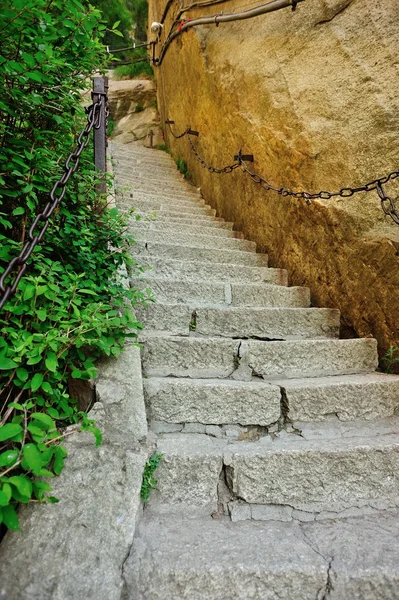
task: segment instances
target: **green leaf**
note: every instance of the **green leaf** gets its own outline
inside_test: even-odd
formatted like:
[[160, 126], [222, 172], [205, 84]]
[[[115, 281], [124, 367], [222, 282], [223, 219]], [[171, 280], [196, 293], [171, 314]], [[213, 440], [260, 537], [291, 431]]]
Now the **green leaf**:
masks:
[[7, 370], [12, 369], [18, 366], [16, 362], [5, 356], [5, 351], [3, 350], [0, 354], [0, 370]]
[[3, 441], [8, 440], [12, 438], [23, 431], [21, 426], [18, 424], [10, 423], [4, 425], [0, 427], [0, 441]]
[[28, 467], [35, 475], [39, 474], [42, 467], [42, 463], [41, 454], [37, 448], [35, 444], [25, 444], [23, 451], [23, 455]]
[[46, 429], [55, 429], [55, 423], [51, 417], [44, 413], [32, 413], [30, 416], [31, 418], [41, 422], [45, 425], [46, 425]]
[[36, 356], [35, 356], [28, 359], [27, 364], [30, 365], [34, 365], [38, 363], [42, 360], [42, 356], [40, 355]]
[[47, 312], [45, 308], [41, 308], [37, 310], [36, 309], [36, 314], [39, 320], [43, 322], [46, 320], [47, 316]]
[[25, 301], [31, 299], [35, 294], [35, 286], [32, 284], [27, 284], [27, 285], [24, 292], [23, 299]]
[[18, 207], [13, 210], [12, 215], [16, 216], [21, 215], [23, 215], [25, 212], [25, 208], [23, 207]]
[[54, 456], [55, 455], [54, 463], [53, 468], [55, 474], [58, 475], [60, 474], [64, 466], [64, 459], [67, 455], [66, 449], [61, 446], [59, 446], [55, 448]]
[[53, 352], [48, 352], [47, 355], [45, 362], [45, 365], [48, 370], [52, 372], [55, 372], [57, 368], [58, 362], [57, 355]]
[[0, 467], [8, 467], [15, 463], [17, 460], [19, 455], [18, 451], [14, 450], [8, 450], [0, 454]]
[[23, 475], [18, 475], [8, 478], [8, 482], [14, 486], [22, 496], [29, 499], [31, 497], [32, 489], [32, 485], [31, 481], [27, 476]]
[[28, 377], [29, 377], [29, 373], [25, 368], [21, 367], [19, 368], [18, 368], [16, 372], [17, 376], [20, 380], [24, 382], [27, 381]]
[[32, 392], [34, 392], [38, 390], [41, 385], [42, 382], [44, 377], [42, 373], [36, 373], [32, 379], [31, 384], [31, 388]]
[[1, 509], [3, 521], [8, 528], [8, 529], [16, 531], [19, 530], [19, 523], [18, 516], [13, 505], [8, 505]]

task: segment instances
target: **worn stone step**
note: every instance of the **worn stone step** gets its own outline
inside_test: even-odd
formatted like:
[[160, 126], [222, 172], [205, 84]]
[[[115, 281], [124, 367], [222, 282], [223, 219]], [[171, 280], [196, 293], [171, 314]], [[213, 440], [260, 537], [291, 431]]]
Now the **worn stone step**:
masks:
[[116, 174], [115, 179], [115, 183], [116, 187], [120, 187], [129, 186], [137, 190], [139, 189], [143, 194], [147, 193], [153, 195], [162, 194], [166, 194], [171, 196], [175, 194], [182, 197], [191, 193], [196, 194], [196, 191], [186, 190], [179, 184], [172, 184], [171, 182], [165, 181], [158, 184], [155, 182], [141, 180], [133, 177], [127, 178]]
[[172, 215], [189, 217], [190, 218], [194, 218], [197, 216], [214, 216], [214, 209], [212, 209], [206, 205], [197, 205], [193, 202], [192, 204], [179, 204], [175, 202], [160, 198], [156, 200], [148, 200], [143, 197], [117, 203], [121, 209], [128, 209], [145, 210], [151, 213], [155, 212], [161, 214], [173, 213]]
[[168, 304], [156, 303], [137, 308], [137, 317], [144, 325], [147, 332], [151, 331], [168, 332], [174, 335], [187, 335], [220, 336], [228, 338], [255, 338], [288, 340], [328, 338], [339, 337], [340, 315], [339, 310], [331, 309], [307, 308], [289, 308], [227, 307], [209, 308], [186, 304]]
[[190, 208], [195, 207], [210, 208], [201, 197], [188, 197], [187, 195], [167, 194], [163, 193], [153, 194], [146, 194], [139, 189], [137, 190], [129, 191], [128, 199], [125, 197], [123, 201], [127, 201], [134, 205], [136, 199], [139, 201], [154, 202], [157, 204], [167, 204], [171, 206], [175, 206], [178, 208], [183, 208], [185, 207]]
[[162, 175], [157, 175], [157, 169], [149, 169], [146, 171], [129, 167], [129, 169], [117, 169], [117, 178], [132, 184], [135, 188], [146, 187], [155, 187], [158, 189], [167, 189], [171, 191], [175, 191], [180, 194], [186, 193], [190, 195], [192, 194], [199, 195], [198, 188], [191, 185], [177, 173], [162, 173]]
[[227, 263], [249, 266], [267, 267], [268, 256], [263, 254], [246, 251], [234, 250], [224, 250], [203, 245], [182, 245], [170, 243], [152, 242], [146, 242], [138, 241], [131, 249], [133, 256], [141, 258], [142, 255], [157, 255], [161, 257], [167, 257], [171, 259], [180, 260], [197, 261]]
[[259, 381], [246, 382], [230, 380], [219, 380], [169, 378], [165, 377], [161, 378], [151, 377], [143, 380], [146, 400], [150, 418], [159, 421], [170, 423], [230, 424], [234, 424], [268, 426], [276, 422], [281, 416], [281, 391], [279, 386]]
[[[283, 431], [262, 437], [256, 441], [232, 441], [201, 434], [178, 433], [159, 435], [157, 442], [157, 452], [164, 456], [158, 471], [158, 491], [154, 495], [149, 508], [154, 512], [164, 512], [209, 515], [217, 511], [219, 502], [227, 504], [233, 513], [238, 499], [241, 503], [241, 514], [232, 515], [235, 520], [253, 518], [252, 507], [264, 514], [278, 506], [310, 513], [314, 519], [319, 512], [339, 513], [352, 508], [390, 508], [399, 506], [399, 421], [391, 418], [378, 424], [366, 422], [345, 430], [344, 424], [319, 423], [316, 429], [302, 430], [300, 435]], [[222, 477], [227, 487], [227, 497], [222, 498], [219, 482]]]
[[370, 338], [347, 340], [317, 340], [273, 341], [231, 340], [218, 337], [183, 337], [163, 335], [142, 336], [143, 345], [142, 362], [145, 376], [169, 376], [199, 378], [233, 378], [237, 380], [251, 380], [254, 375], [265, 378], [285, 378], [312, 377], [373, 372], [378, 367], [377, 342]]
[[335, 416], [341, 421], [347, 421], [357, 419], [372, 420], [392, 416], [399, 412], [399, 376], [376, 373], [358, 375], [348, 375], [337, 377], [323, 377], [311, 379], [285, 379], [271, 380], [272, 385], [277, 385], [284, 391], [287, 413], [290, 419], [295, 422], [320, 421], [330, 419]]
[[205, 215], [196, 215], [192, 217], [188, 216], [181, 216], [176, 214], [170, 215], [166, 215], [157, 215], [148, 217], [148, 222], [159, 224], [159, 225], [164, 224], [170, 226], [176, 226], [187, 225], [210, 228], [222, 228], [227, 230], [231, 230], [234, 224], [231, 222], [226, 222], [222, 219], [217, 217]]
[[149, 279], [160, 276], [164, 278], [195, 282], [204, 280], [210, 282], [222, 282], [229, 283], [230, 281], [238, 283], [243, 282], [252, 282], [278, 284], [276, 285], [287, 286], [288, 276], [286, 270], [263, 267], [255, 267], [224, 263], [212, 263], [195, 260], [178, 260], [152, 255], [141, 254], [137, 262], [144, 267], [151, 267], [142, 275]]
[[160, 221], [155, 218], [151, 221], [141, 220], [133, 222], [129, 229], [132, 233], [136, 232], [149, 231], [173, 235], [177, 231], [181, 231], [188, 235], [192, 236], [199, 235], [216, 236], [224, 239], [229, 238], [244, 239], [243, 233], [230, 230], [226, 228], [210, 226], [206, 223], [199, 224], [194, 221], [195, 224], [190, 223], [176, 222], [177, 223]]
[[158, 303], [194, 303], [198, 306], [207, 306], [220, 305], [241, 307], [245, 306], [270, 307], [299, 307], [306, 308], [310, 306], [310, 292], [308, 288], [292, 287], [291, 288], [277, 285], [261, 284], [247, 284], [225, 283], [214, 281], [197, 279], [196, 281], [186, 281], [178, 279], [170, 279], [160, 276], [152, 275], [149, 282], [148, 271], [144, 277], [138, 276], [131, 279], [131, 285], [137, 289], [144, 290], [150, 287], [153, 296]]
[[129, 556], [124, 566], [125, 600], [164, 600], [168, 599], [207, 600], [358, 600], [397, 600], [399, 538], [397, 534], [399, 518], [396, 511], [385, 511], [368, 517], [316, 523], [252, 522], [232, 523], [224, 519], [187, 519], [180, 516], [147, 516], [140, 524]]
[[256, 252], [256, 243], [242, 239], [220, 237], [207, 235], [204, 233], [186, 233], [183, 227], [178, 229], [176, 228], [174, 232], [154, 231], [149, 230], [137, 231], [136, 238], [139, 241], [161, 243], [169, 244], [171, 241], [175, 244], [187, 246], [193, 245], [214, 248], [219, 248], [223, 250], [234, 250], [252, 252]]

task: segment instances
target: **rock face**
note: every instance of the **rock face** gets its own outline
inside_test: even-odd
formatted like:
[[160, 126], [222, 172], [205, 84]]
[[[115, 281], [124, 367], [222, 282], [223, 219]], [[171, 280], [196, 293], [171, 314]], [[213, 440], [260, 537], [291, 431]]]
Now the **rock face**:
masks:
[[154, 81], [146, 79], [133, 79], [118, 81], [111, 78], [109, 84], [109, 92], [110, 114], [112, 119], [116, 125], [112, 135], [120, 143], [126, 143], [135, 142], [149, 144], [148, 134], [151, 129], [154, 131], [154, 145], [164, 140], [159, 131], [159, 117], [157, 107], [156, 91]]
[[[245, 21], [197, 27], [186, 32], [172, 43], [161, 66], [155, 69], [158, 83], [158, 100], [162, 119], [174, 119], [174, 133], [180, 133], [189, 125], [201, 134], [192, 140], [199, 153], [208, 164], [218, 167], [233, 163], [238, 149], [254, 154], [255, 160], [249, 167], [269, 180], [274, 186], [313, 192], [321, 190], [338, 191], [349, 186], [359, 186], [399, 167], [399, 147], [397, 141], [399, 114], [397, 51], [399, 40], [399, 18], [395, 0], [316, 0], [298, 5], [296, 13], [287, 9]], [[342, 315], [342, 334], [377, 337], [381, 354], [391, 345], [399, 344], [398, 315], [399, 307], [399, 227], [382, 214], [377, 192], [362, 193], [346, 198], [313, 201], [309, 206], [303, 201], [264, 190], [239, 169], [230, 174], [215, 174], [203, 169], [191, 151], [187, 138], [175, 140], [165, 126], [165, 136], [173, 154], [186, 160], [193, 179], [207, 201], [249, 239], [256, 242], [259, 251], [268, 252], [271, 264], [288, 270], [291, 284], [310, 286], [314, 305], [340, 308]], [[239, 0], [232, 0], [225, 6], [195, 8], [184, 14], [184, 18], [241, 10]], [[150, 0], [149, 22], [160, 19], [166, 0]], [[165, 23], [161, 45], [177, 10], [172, 8]], [[394, 181], [386, 185], [386, 191], [395, 199], [399, 187]]]

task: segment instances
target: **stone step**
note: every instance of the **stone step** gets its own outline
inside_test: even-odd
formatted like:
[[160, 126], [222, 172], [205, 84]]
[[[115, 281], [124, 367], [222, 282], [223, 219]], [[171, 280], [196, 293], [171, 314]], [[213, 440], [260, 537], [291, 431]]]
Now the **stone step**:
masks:
[[177, 226], [179, 227], [183, 224], [194, 226], [210, 228], [220, 228], [228, 230], [232, 230], [234, 223], [230, 222], [226, 222], [222, 219], [212, 216], [198, 214], [192, 217], [188, 216], [181, 216], [177, 214], [169, 215], [157, 215], [147, 218], [147, 222], [155, 223], [160, 225], [163, 224], [170, 226]]
[[241, 307], [245, 306], [268, 307], [299, 307], [306, 308], [310, 306], [310, 292], [308, 288], [294, 287], [286, 287], [277, 285], [261, 284], [251, 284], [225, 283], [196, 278], [196, 281], [186, 281], [178, 279], [169, 279], [160, 276], [152, 275], [149, 282], [150, 270], [144, 277], [140, 276], [131, 279], [132, 287], [142, 290], [150, 288], [153, 296], [158, 303], [194, 303], [198, 306], [206, 306], [221, 305]]
[[187, 194], [191, 193], [196, 194], [197, 190], [192, 192], [188, 190], [186, 191], [181, 185], [177, 184], [174, 185], [166, 181], [160, 182], [158, 185], [156, 182], [140, 180], [132, 177], [128, 178], [118, 175], [115, 176], [115, 185], [118, 187], [130, 186], [135, 189], [139, 189], [144, 195], [145, 193], [152, 194], [158, 194], [179, 195], [182, 197]]
[[184, 304], [166, 304], [156, 303], [136, 308], [136, 312], [138, 320], [143, 324], [147, 333], [153, 331], [169, 333], [174, 335], [219, 336], [227, 338], [254, 338], [288, 340], [337, 338], [339, 334], [340, 320], [340, 312], [335, 309], [303, 308], [287, 308], [227, 307], [210, 308]]
[[166, 173], [163, 171], [161, 175], [157, 174], [157, 170], [152, 168], [143, 171], [141, 168], [135, 168], [130, 166], [122, 169], [118, 167], [117, 172], [117, 177], [127, 181], [137, 187], [149, 185], [154, 186], [158, 188], [167, 187], [171, 189], [176, 190], [182, 193], [186, 191], [190, 194], [194, 192], [198, 195], [198, 188], [195, 187], [187, 182], [177, 171], [175, 172]]
[[[399, 505], [399, 418], [393, 418], [377, 423], [361, 422], [346, 430], [344, 424], [319, 423], [316, 429], [301, 430], [301, 435], [284, 431], [271, 435], [265, 435], [256, 441], [232, 441], [201, 434], [178, 433], [160, 435], [157, 440], [157, 452], [164, 456], [157, 473], [158, 485], [149, 505], [151, 512], [209, 515], [217, 511], [220, 501], [228, 506], [234, 520], [244, 520], [253, 517], [252, 508], [256, 508], [260, 514], [279, 506], [314, 514], [322, 512], [339, 513], [348, 509], [365, 507], [390, 508]], [[222, 477], [227, 488], [223, 500], [219, 483]], [[233, 513], [240, 505], [240, 512]]]
[[[257, 381], [246, 382], [231, 380], [187, 379], [151, 377], [143, 381], [150, 417], [157, 421], [179, 424], [195, 423], [209, 425], [228, 425], [235, 424], [267, 427], [284, 417], [288, 418], [299, 429], [307, 422], [318, 422], [338, 418], [341, 422], [361, 419], [366, 420], [387, 418], [396, 415], [399, 408], [399, 377], [375, 373], [361, 375], [351, 375], [310, 379]], [[205, 432], [205, 428], [199, 428], [198, 432]]]
[[195, 423], [213, 425], [234, 424], [268, 426], [278, 421], [281, 416], [281, 391], [279, 386], [260, 381], [245, 382], [230, 380], [207, 379], [167, 378], [149, 377], [143, 381], [146, 400], [150, 418], [154, 420], [180, 424]]
[[140, 260], [143, 255], [157, 255], [164, 258], [166, 257], [177, 260], [197, 261], [225, 263], [248, 266], [267, 267], [268, 256], [264, 254], [238, 250], [222, 250], [218, 248], [192, 245], [182, 245], [169, 243], [151, 242], [146, 242], [138, 241], [131, 249], [132, 255], [136, 257]]
[[160, 233], [164, 233], [173, 234], [177, 231], [182, 231], [186, 234], [193, 235], [200, 235], [215, 236], [223, 238], [245, 239], [242, 233], [225, 228], [211, 226], [206, 222], [199, 224], [196, 221], [185, 223], [183, 219], [176, 222], [171, 222], [159, 221], [155, 217], [153, 221], [147, 221], [143, 220], [135, 221], [130, 228], [132, 232], [137, 231], [152, 231]]
[[203, 233], [199, 233], [195, 234], [186, 232], [184, 226], [180, 228], [175, 228], [174, 232], [155, 231], [151, 230], [137, 231], [136, 236], [137, 241], [161, 243], [170, 243], [188, 246], [192, 245], [213, 248], [220, 248], [223, 250], [234, 250], [252, 252], [256, 252], [256, 243], [242, 239], [220, 237], [207, 235]]
[[384, 418], [398, 414], [399, 408], [399, 377], [380, 373], [371, 373], [360, 375], [349, 375], [337, 377], [323, 377], [311, 379], [293, 379], [271, 380], [271, 384], [279, 386], [284, 392], [287, 413], [289, 418], [295, 422], [306, 422], [326, 420], [336, 415], [340, 421], [348, 421], [356, 419], [370, 420]]
[[132, 208], [138, 209], [142, 211], [145, 210], [151, 213], [163, 214], [172, 213], [172, 215], [189, 217], [193, 219], [197, 216], [214, 216], [215, 211], [206, 205], [197, 205], [193, 202], [192, 204], [180, 204], [160, 198], [157, 200], [148, 200], [143, 197], [132, 200], [118, 202], [118, 207], [129, 210]]
[[206, 205], [204, 200], [198, 196], [194, 197], [189, 197], [185, 195], [166, 194], [162, 193], [154, 194], [145, 194], [139, 189], [137, 190], [129, 191], [129, 196], [123, 200], [128, 202], [134, 205], [136, 200], [139, 201], [145, 201], [149, 203], [162, 204], [166, 204], [178, 208], [193, 208], [191, 207], [212, 208], [208, 205]]
[[160, 170], [167, 173], [175, 173], [181, 175], [178, 171], [176, 164], [170, 156], [161, 157], [155, 156], [150, 159], [141, 158], [135, 155], [125, 155], [120, 153], [111, 159], [115, 170], [124, 169], [137, 169], [154, 173], [154, 169]]
[[119, 160], [136, 161], [144, 166], [150, 164], [158, 164], [161, 166], [172, 166], [177, 168], [173, 159], [170, 154], [157, 150], [146, 148], [142, 146], [136, 149], [126, 147], [126, 146], [119, 147], [118, 145], [112, 144], [111, 150], [113, 163], [114, 162]]
[[398, 516], [397, 511], [385, 511], [360, 518], [348, 518], [343, 520], [312, 523], [284, 522], [252, 522], [232, 523], [225, 519], [187, 519], [180, 516], [147, 516], [140, 524], [129, 556], [124, 566], [125, 600], [181, 600], [280, 600], [397, 600], [397, 584], [399, 577], [398, 557], [399, 553]]
[[178, 279], [182, 281], [199, 282], [197, 281], [216, 282], [234, 282], [238, 284], [243, 283], [252, 282], [276, 284], [282, 286], [287, 286], [288, 279], [287, 272], [282, 269], [278, 269], [263, 267], [255, 267], [232, 264], [214, 263], [205, 262], [194, 260], [176, 260], [153, 255], [146, 255], [142, 254], [139, 258], [138, 263], [144, 267], [151, 267], [151, 269], [144, 272], [142, 275], [150, 280], [154, 277], [160, 276], [166, 279]]
[[198, 378], [230, 378], [247, 381], [256, 376], [266, 379], [330, 376], [372, 372], [378, 367], [377, 342], [370, 338], [347, 340], [317, 340], [273, 341], [235, 340], [212, 337], [207, 338], [160, 335], [149, 336], [141, 338], [143, 343], [142, 359], [143, 369], [146, 376], [168, 376]]

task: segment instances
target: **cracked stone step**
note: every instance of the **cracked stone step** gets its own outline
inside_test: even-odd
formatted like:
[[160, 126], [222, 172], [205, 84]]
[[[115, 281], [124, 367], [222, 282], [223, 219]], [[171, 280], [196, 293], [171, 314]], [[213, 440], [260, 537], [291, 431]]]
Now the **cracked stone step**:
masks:
[[152, 221], [147, 221], [142, 219], [135, 221], [129, 228], [130, 233], [139, 233], [141, 234], [146, 231], [156, 232], [159, 233], [173, 235], [178, 231], [182, 231], [191, 236], [199, 235], [214, 236], [219, 237], [224, 239], [227, 238], [244, 239], [242, 232], [233, 231], [226, 228], [209, 226], [205, 223], [200, 225], [194, 221], [195, 224], [162, 222], [155, 219]]
[[149, 279], [160, 276], [169, 279], [175, 279], [179, 278], [182, 281], [190, 281], [195, 282], [203, 280], [210, 282], [223, 282], [225, 283], [234, 282], [238, 284], [252, 282], [275, 284], [281, 286], [287, 286], [288, 282], [287, 270], [262, 267], [254, 267], [232, 264], [215, 262], [211, 263], [194, 260], [178, 260], [152, 255], [147, 256], [142, 254], [137, 262], [143, 267], [152, 267], [141, 275]]
[[157, 472], [158, 486], [148, 508], [153, 512], [209, 515], [216, 512], [221, 501], [219, 481], [221, 477], [225, 478], [230, 498], [258, 507], [288, 506], [295, 510], [316, 513], [327, 511], [336, 513], [351, 508], [372, 507], [376, 509], [395, 507], [399, 505], [399, 446], [398, 437], [399, 425], [397, 420], [381, 424], [381, 432], [368, 422], [357, 431], [355, 427], [346, 432], [342, 428], [329, 424], [318, 424], [317, 429], [310, 430], [309, 435], [303, 430], [300, 435], [283, 431], [277, 434], [264, 436], [257, 441], [232, 441], [201, 434], [177, 433], [159, 435], [157, 442], [157, 452], [163, 454], [163, 460]]
[[328, 600], [398, 600], [399, 558], [398, 512], [385, 511], [373, 517], [351, 518], [338, 522], [300, 524], [275, 522], [257, 523], [250, 522], [232, 523], [224, 518], [213, 520], [209, 518], [187, 519], [180, 516], [154, 516], [144, 518], [139, 527], [129, 556], [124, 566], [125, 600], [163, 600], [167, 599], [212, 600]]
[[150, 282], [147, 273], [145, 277], [139, 276], [131, 279], [131, 286], [144, 291], [150, 287], [152, 294], [157, 302], [164, 303], [194, 303], [205, 306], [218, 305], [229, 305], [239, 307], [297, 307], [308, 308], [310, 304], [310, 292], [308, 288], [293, 287], [265, 284], [226, 284], [207, 280], [186, 281], [179, 279], [169, 279], [152, 274]]
[[187, 246], [193, 245], [214, 248], [219, 248], [223, 250], [234, 250], [251, 252], [256, 253], [256, 243], [241, 239], [237, 239], [233, 237], [229, 238], [222, 238], [204, 233], [198, 233], [194, 234], [189, 232], [185, 232], [184, 228], [180, 229], [175, 228], [174, 232], [152, 231], [144, 231], [136, 230], [135, 237], [137, 241], [164, 243], [168, 244], [172, 241], [176, 244]]
[[147, 405], [152, 419], [174, 423], [232, 424], [267, 426], [278, 421], [281, 415], [281, 389], [276, 385], [272, 385], [262, 382], [245, 382], [230, 380], [210, 380], [149, 377], [143, 381]]
[[249, 338], [253, 337], [273, 339], [294, 340], [302, 339], [335, 338], [339, 336], [340, 318], [340, 312], [335, 309], [303, 308], [290, 308], [226, 307], [212, 308], [192, 306], [185, 304], [166, 304], [156, 303], [136, 308], [137, 318], [144, 324], [146, 332], [154, 331], [165, 332], [175, 335], [189, 335], [191, 330], [195, 335], [214, 336], [221, 336], [227, 338]]
[[295, 422], [323, 421], [335, 416], [342, 421], [348, 421], [358, 419], [372, 420], [392, 416], [399, 412], [399, 376], [376, 373], [371, 373], [362, 375], [349, 375], [337, 377], [323, 377], [311, 379], [272, 380], [273, 385], [277, 385], [284, 389], [289, 412], [289, 418]]
[[142, 362], [145, 375], [162, 377], [167, 376], [199, 378], [225, 378], [232, 377], [237, 380], [251, 380], [254, 375], [268, 379], [328, 376], [374, 372], [378, 365], [377, 342], [371, 338], [347, 340], [328, 340], [272, 341], [268, 342], [260, 341], [233, 340], [216, 337], [203, 338], [160, 335], [151, 336], [147, 334], [142, 336]]
[[241, 250], [223, 250], [218, 248], [190, 245], [182, 245], [170, 243], [152, 242], [147, 242], [137, 241], [130, 251], [134, 257], [139, 257], [139, 263], [143, 255], [158, 255], [163, 258], [167, 257], [171, 259], [193, 261], [197, 261], [227, 263], [250, 266], [267, 267], [268, 255]]

